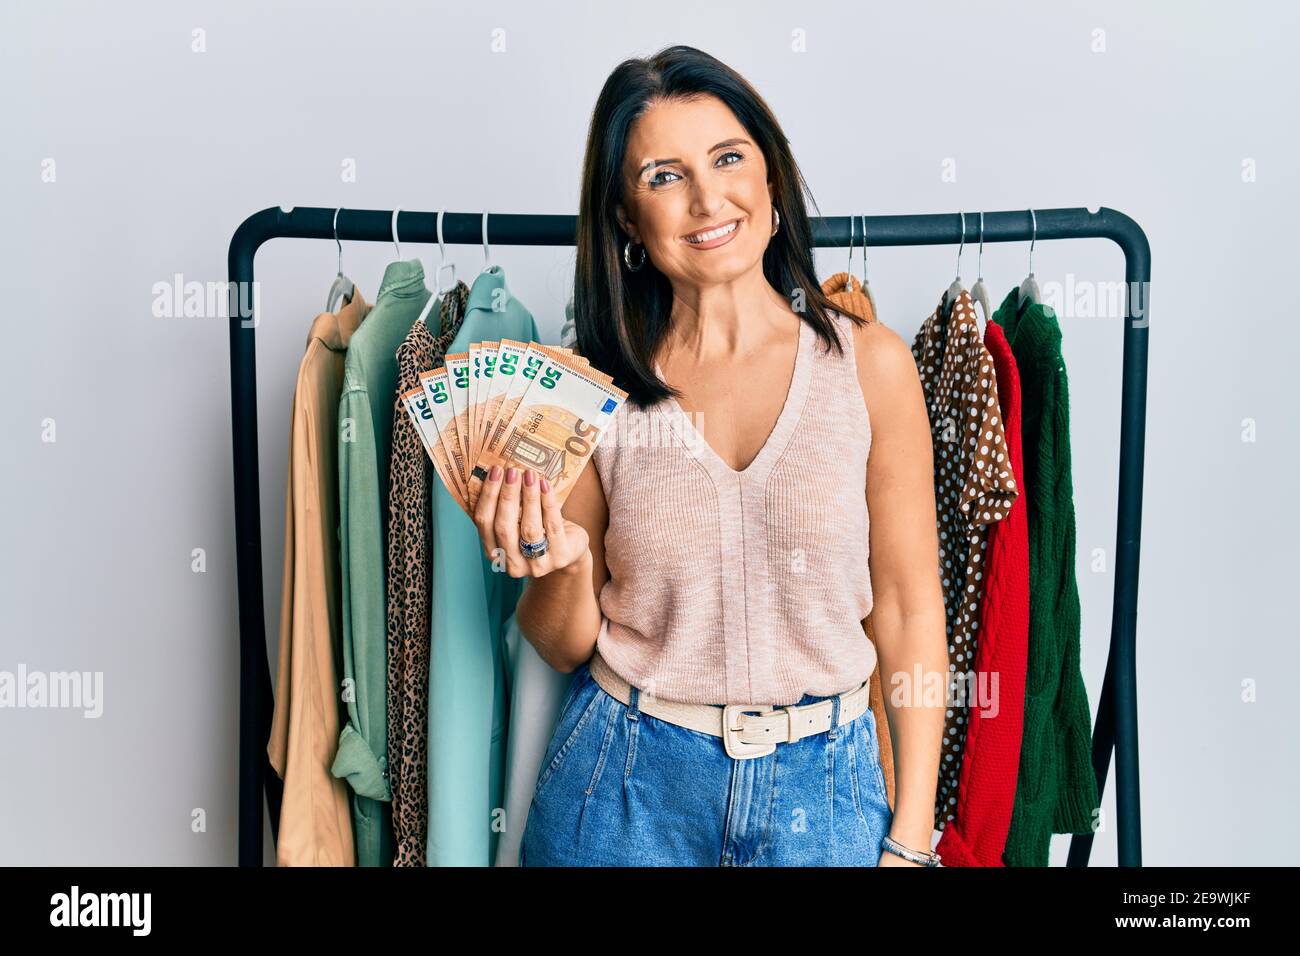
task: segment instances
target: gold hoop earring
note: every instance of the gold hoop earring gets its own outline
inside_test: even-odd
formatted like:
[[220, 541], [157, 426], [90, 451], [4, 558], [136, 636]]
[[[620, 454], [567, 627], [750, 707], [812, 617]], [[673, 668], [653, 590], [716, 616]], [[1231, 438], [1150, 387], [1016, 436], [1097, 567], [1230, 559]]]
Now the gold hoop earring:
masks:
[[623, 259], [629, 271], [633, 272], [637, 272], [644, 266], [647, 256], [645, 248], [642, 244], [640, 260], [635, 266], [631, 262], [631, 251], [633, 244], [630, 239], [625, 246], [623, 253]]
[[775, 223], [771, 235], [775, 235], [779, 229], [780, 225], [780, 218], [779, 211], [775, 205], [773, 205], [773, 211]]

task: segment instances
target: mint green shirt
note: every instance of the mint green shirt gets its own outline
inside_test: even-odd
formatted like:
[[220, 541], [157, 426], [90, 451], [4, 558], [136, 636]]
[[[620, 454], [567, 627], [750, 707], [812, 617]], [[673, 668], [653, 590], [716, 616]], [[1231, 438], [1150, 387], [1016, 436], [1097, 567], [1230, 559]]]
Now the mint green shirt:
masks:
[[[526, 581], [495, 572], [481, 545], [476, 527], [435, 475], [432, 482], [432, 583], [429, 700], [427, 865], [432, 866], [490, 866], [495, 856], [504, 798], [510, 676], [507, 672], [506, 627]], [[539, 340], [536, 324], [530, 313], [508, 293], [502, 269], [495, 265], [475, 278], [470, 291], [465, 318], [448, 352], [468, 351], [469, 342], [507, 338], [525, 342]]]
[[421, 262], [404, 260], [388, 265], [373, 308], [348, 344], [339, 409], [339, 472], [343, 674], [343, 692], [349, 719], [341, 733], [332, 773], [350, 783], [357, 862], [359, 866], [391, 866], [394, 853], [387, 757], [387, 622], [386, 545], [389, 472], [394, 399], [398, 374], [396, 352], [432, 293], [425, 287]]

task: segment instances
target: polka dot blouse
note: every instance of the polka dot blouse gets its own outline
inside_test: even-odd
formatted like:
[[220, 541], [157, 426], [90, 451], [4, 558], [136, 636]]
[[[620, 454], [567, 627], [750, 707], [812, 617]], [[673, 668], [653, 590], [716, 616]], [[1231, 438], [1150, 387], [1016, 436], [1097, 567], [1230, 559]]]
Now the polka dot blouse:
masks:
[[969, 294], [962, 291], [946, 321], [939, 306], [923, 323], [912, 346], [927, 403], [934, 449], [935, 485], [940, 565], [947, 626], [949, 669], [946, 716], [935, 811], [938, 830], [955, 817], [959, 775], [970, 707], [984, 703], [973, 696], [981, 692], [974, 679], [980, 605], [984, 591], [984, 563], [989, 524], [1003, 519], [1019, 494], [1005, 444], [993, 359], [982, 340]]

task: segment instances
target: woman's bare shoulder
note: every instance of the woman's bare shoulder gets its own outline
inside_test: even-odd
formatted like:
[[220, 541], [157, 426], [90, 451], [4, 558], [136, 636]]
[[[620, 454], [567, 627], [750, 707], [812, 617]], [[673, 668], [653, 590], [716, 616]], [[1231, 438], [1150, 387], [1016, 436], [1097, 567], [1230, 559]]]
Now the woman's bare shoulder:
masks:
[[893, 329], [879, 321], [851, 323], [858, 379], [869, 410], [876, 408], [886, 408], [901, 399], [911, 399], [921, 393], [919, 374], [910, 345]]

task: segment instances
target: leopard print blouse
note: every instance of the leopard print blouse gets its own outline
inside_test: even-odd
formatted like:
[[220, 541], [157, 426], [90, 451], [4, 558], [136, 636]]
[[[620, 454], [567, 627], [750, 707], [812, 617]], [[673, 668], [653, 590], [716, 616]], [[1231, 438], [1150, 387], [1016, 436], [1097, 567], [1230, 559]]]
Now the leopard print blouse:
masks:
[[398, 380], [393, 407], [392, 451], [390, 465], [388, 550], [387, 557], [387, 683], [388, 749], [395, 847], [394, 866], [426, 866], [427, 806], [427, 721], [430, 633], [430, 605], [431, 461], [400, 397], [401, 393], [419, 385], [419, 373], [444, 365], [445, 356], [463, 322], [469, 290], [463, 280], [439, 302], [440, 334], [436, 337], [424, 322], [416, 321], [397, 351]]

